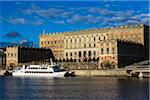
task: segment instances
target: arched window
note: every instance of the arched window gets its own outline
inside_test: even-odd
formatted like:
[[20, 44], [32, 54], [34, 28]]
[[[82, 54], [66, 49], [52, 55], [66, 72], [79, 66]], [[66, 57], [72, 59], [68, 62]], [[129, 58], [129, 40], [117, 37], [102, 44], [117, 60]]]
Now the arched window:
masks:
[[71, 58], [72, 56], [72, 51], [70, 54]]
[[41, 41], [41, 45], [43, 45], [43, 41]]
[[84, 48], [86, 48], [86, 44], [84, 44]]
[[112, 48], [112, 54], [115, 54], [115, 48]]
[[68, 57], [68, 53], [66, 53], [66, 57]]
[[96, 40], [95, 36], [94, 38], [94, 42]]
[[93, 53], [95, 57], [96, 53], [96, 52], [94, 51]]
[[70, 41], [72, 44], [72, 39]]
[[105, 36], [103, 38], [105, 41]]
[[109, 48], [106, 49], [107, 53], [108, 55], [109, 53]]
[[86, 57], [86, 51], [84, 51], [84, 57]]
[[91, 44], [89, 44], [89, 47], [91, 47]]
[[95, 47], [96, 47], [95, 43], [94, 46]]
[[79, 38], [79, 42], [81, 42], [81, 38]]
[[88, 56], [91, 57], [91, 51], [88, 51]]
[[81, 51], [79, 51], [79, 57], [81, 57]]

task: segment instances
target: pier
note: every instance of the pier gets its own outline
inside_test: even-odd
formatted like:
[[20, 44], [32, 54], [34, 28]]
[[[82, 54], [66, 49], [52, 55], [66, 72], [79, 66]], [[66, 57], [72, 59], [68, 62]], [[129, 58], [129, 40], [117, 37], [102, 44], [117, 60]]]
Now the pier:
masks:
[[125, 69], [129, 76], [136, 76], [140, 78], [146, 77], [150, 77], [150, 60], [146, 60], [148, 61], [144, 61], [137, 63], [134, 64], [129, 66], [126, 66]]

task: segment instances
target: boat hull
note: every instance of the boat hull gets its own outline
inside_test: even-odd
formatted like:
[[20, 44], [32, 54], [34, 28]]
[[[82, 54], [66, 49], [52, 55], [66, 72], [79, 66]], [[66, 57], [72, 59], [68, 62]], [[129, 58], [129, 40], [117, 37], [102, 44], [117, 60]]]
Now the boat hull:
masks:
[[14, 73], [16, 72], [12, 73], [12, 76], [16, 76], [29, 77], [33, 76], [34, 77], [64, 77], [67, 72], [68, 71], [65, 71], [63, 72], [48, 73]]

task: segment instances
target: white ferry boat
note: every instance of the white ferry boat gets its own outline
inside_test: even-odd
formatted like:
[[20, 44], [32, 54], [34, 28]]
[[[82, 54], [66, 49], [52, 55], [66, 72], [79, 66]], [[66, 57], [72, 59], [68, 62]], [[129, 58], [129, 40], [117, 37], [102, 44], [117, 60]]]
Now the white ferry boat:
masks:
[[16, 69], [12, 72], [12, 76], [28, 76], [43, 77], [64, 77], [66, 73], [67, 75], [68, 71], [65, 70], [60, 68], [58, 65], [48, 65], [44, 64], [42, 65], [31, 65], [27, 66], [23, 65], [23, 66]]

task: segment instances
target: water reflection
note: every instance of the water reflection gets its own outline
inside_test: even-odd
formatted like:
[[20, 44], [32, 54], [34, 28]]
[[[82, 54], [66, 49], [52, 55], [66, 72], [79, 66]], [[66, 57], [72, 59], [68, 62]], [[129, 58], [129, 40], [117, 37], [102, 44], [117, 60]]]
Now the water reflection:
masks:
[[100, 77], [87, 78], [87, 77], [64, 78], [59, 78], [61, 79], [55, 78], [51, 79], [47, 78], [29, 78], [9, 77], [0, 77], [1, 81], [1, 94], [1, 100], [138, 100], [136, 99], [148, 100], [148, 79], [139, 80], [139, 79], [118, 78]]

